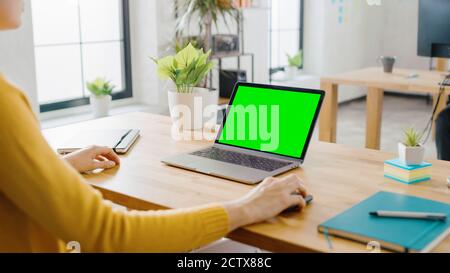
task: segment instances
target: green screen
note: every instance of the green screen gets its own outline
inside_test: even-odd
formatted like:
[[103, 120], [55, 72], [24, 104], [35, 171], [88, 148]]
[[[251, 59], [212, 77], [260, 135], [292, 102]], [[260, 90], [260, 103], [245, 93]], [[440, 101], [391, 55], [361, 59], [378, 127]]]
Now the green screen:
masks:
[[305, 146], [320, 99], [320, 94], [308, 93], [244, 86], [240, 86], [237, 91], [220, 136], [218, 142], [219, 143], [292, 157], [299, 158], [302, 156]]

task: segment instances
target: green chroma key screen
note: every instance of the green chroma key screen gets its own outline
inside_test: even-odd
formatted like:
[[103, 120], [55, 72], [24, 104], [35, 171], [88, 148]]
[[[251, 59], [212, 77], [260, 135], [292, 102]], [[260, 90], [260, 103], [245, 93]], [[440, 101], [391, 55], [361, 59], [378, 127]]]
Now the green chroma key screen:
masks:
[[217, 142], [223, 144], [282, 155], [297, 158], [301, 158], [306, 145], [313, 121], [319, 106], [321, 94], [317, 93], [299, 92], [265, 88], [246, 86], [239, 86], [236, 93], [220, 136]]

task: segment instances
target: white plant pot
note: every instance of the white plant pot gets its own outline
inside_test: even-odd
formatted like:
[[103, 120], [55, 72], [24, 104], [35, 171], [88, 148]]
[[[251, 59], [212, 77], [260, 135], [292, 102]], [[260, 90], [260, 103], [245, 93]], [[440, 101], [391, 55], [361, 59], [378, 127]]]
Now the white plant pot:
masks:
[[94, 118], [98, 118], [105, 117], [109, 115], [109, 111], [112, 98], [110, 95], [103, 96], [99, 96], [91, 95], [90, 98], [90, 102], [92, 109]]
[[423, 163], [425, 155], [425, 147], [421, 146], [415, 147], [408, 147], [402, 143], [398, 144], [399, 157], [400, 161], [401, 161], [407, 165], [419, 165]]
[[193, 93], [180, 93], [172, 91], [168, 91], [168, 101], [170, 113], [173, 122], [178, 124], [176, 125], [185, 130], [200, 130], [204, 128], [206, 124], [213, 123], [215, 124], [217, 120], [217, 111], [218, 107], [219, 91], [211, 91], [205, 88], [194, 88]]
[[298, 72], [298, 68], [296, 67], [291, 66], [287, 66], [286, 68], [285, 66], [285, 75], [286, 79], [290, 80], [295, 78], [297, 76]]

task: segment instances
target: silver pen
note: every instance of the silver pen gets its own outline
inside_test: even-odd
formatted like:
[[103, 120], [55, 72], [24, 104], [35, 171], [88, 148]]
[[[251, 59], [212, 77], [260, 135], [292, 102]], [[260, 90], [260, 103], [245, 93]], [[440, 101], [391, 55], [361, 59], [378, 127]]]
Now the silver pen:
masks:
[[379, 217], [394, 218], [418, 219], [446, 221], [447, 217], [447, 215], [443, 213], [436, 213], [418, 212], [396, 211], [385, 211], [381, 210], [379, 211], [374, 211], [369, 213], [370, 215]]

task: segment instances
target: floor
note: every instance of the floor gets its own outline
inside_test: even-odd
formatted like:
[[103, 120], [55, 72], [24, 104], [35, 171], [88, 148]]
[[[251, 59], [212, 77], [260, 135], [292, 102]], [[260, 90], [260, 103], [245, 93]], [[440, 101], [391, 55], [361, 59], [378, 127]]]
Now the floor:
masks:
[[[381, 146], [381, 151], [397, 152], [397, 148], [398, 142], [402, 140], [402, 134], [404, 129], [412, 126], [418, 130], [422, 131], [431, 117], [432, 105], [425, 97], [402, 97], [391, 95], [385, 95], [382, 121]], [[366, 103], [365, 99], [359, 100], [344, 104], [339, 107], [338, 116], [338, 123], [337, 142], [343, 144], [354, 147], [364, 147], [365, 139], [365, 115]], [[435, 159], [437, 155], [434, 141], [431, 136], [425, 145], [427, 149], [426, 157], [430, 159]]]

